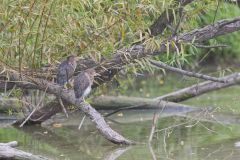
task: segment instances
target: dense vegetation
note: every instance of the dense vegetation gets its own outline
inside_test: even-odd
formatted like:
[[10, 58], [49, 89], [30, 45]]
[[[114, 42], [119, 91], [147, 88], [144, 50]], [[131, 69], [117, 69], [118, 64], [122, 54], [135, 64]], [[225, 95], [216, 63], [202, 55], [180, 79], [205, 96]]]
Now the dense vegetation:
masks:
[[[173, 7], [174, 0], [167, 1], [165, 0], [144, 1], [131, 1], [127, 2], [123, 1], [99, 0], [95, 1], [75, 0], [70, 1], [66, 0], [60, 1], [29, 1], [25, 0], [15, 1], [2, 0], [0, 8], [0, 49], [1, 47], [0, 56], [1, 60], [12, 66], [23, 68], [24, 67], [37, 68], [50, 63], [55, 63], [70, 54], [75, 53], [80, 56], [89, 56], [97, 61], [104, 56], [105, 58], [110, 57], [114, 50], [128, 46], [140, 40], [145, 36], [147, 45], [151, 48], [158, 47], [157, 44], [172, 34], [169, 30], [156, 37], [150, 37], [147, 29], [160, 14], [167, 8]], [[184, 32], [221, 18], [232, 17], [239, 15], [239, 10], [237, 6], [220, 2], [219, 8], [215, 17], [217, 1], [207, 0], [203, 0], [194, 3], [185, 7], [183, 13], [184, 17], [177, 31]], [[179, 53], [168, 53], [166, 57], [158, 57], [173, 64], [177, 61], [180, 63], [187, 61], [187, 57], [194, 55], [203, 55], [206, 51], [197, 51], [196, 47], [190, 46], [189, 53], [183, 50]], [[238, 52], [239, 48], [235, 40], [232, 44], [234, 49], [227, 48], [223, 51], [231, 52], [235, 56]], [[219, 38], [210, 42], [213, 44], [220, 43], [225, 43], [224, 38]], [[227, 39], [235, 39], [239, 33], [230, 34]], [[178, 24], [178, 16], [176, 13], [173, 28]]]

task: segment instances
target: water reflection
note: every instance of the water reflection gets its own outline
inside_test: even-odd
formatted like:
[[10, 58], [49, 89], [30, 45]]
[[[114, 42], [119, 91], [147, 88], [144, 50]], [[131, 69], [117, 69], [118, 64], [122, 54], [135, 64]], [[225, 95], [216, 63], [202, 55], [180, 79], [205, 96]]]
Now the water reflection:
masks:
[[[121, 160], [134, 159], [139, 160], [154, 159], [178, 159], [185, 160], [189, 159], [193, 160], [202, 159], [214, 160], [219, 159], [240, 159], [240, 148], [234, 146], [235, 142], [240, 141], [240, 128], [236, 120], [239, 116], [234, 116], [221, 114], [216, 121], [217, 114], [215, 113], [214, 119], [210, 119], [212, 114], [205, 115], [205, 121], [198, 119], [195, 113], [187, 114], [185, 113], [178, 116], [172, 112], [165, 112], [161, 113], [153, 140], [151, 145], [147, 144], [148, 138], [152, 123], [152, 118], [154, 111], [149, 110], [137, 111], [131, 110], [120, 114], [109, 117], [108, 123], [116, 130], [128, 138], [140, 142], [138, 145], [129, 147], [119, 146], [113, 145], [100, 136], [90, 121], [86, 118], [80, 131], [77, 129], [83, 115], [79, 113], [72, 114], [69, 119], [65, 119], [63, 115], [57, 115], [47, 122], [42, 126], [29, 126], [22, 129], [10, 127], [4, 127], [0, 129], [0, 141], [4, 142], [16, 140], [20, 142], [20, 148], [33, 153], [49, 157], [53, 159], [74, 160], [95, 160], [99, 159], [112, 160], [116, 159]], [[115, 122], [111, 121], [113, 118]]]

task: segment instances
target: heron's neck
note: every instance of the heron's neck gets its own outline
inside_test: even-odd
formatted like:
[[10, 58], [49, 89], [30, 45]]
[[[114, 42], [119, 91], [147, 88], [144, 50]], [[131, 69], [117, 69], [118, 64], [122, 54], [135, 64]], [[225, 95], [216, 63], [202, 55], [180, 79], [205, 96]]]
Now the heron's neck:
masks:
[[94, 75], [90, 75], [92, 74], [85, 73], [85, 74], [89, 79], [91, 83], [92, 86], [94, 79]]
[[75, 61], [70, 61], [68, 62], [75, 70], [77, 63]]

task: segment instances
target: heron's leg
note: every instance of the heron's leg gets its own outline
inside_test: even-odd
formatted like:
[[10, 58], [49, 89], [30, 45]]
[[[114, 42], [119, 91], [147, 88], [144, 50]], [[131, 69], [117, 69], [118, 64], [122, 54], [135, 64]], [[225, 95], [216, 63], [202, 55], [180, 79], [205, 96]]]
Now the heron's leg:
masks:
[[[68, 114], [66, 109], [64, 105], [60, 96], [59, 97], [58, 100], [61, 106], [62, 110], [66, 117], [67, 118], [68, 118]], [[60, 93], [58, 94], [60, 95], [63, 90], [61, 89]]]
[[69, 117], [66, 109], [63, 103], [61, 98], [59, 98], [59, 102], [61, 106], [62, 110], [66, 117], [67, 119]]

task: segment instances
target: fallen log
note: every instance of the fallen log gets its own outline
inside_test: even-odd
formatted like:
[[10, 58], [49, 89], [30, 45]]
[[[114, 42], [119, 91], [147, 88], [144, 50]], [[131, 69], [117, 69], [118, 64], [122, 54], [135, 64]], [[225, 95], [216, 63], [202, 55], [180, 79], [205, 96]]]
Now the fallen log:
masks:
[[4, 143], [0, 143], [0, 159], [10, 159], [15, 160], [13, 159], [24, 160], [49, 160], [49, 158], [43, 157], [44, 156], [34, 155], [34, 154], [23, 151], [13, 148], [14, 147], [16, 147], [18, 143], [15, 141], [11, 141], [13, 142]]
[[235, 73], [221, 78], [222, 80], [226, 80], [228, 82], [226, 83], [221, 83], [209, 81], [207, 81], [184, 88], [168, 94], [155, 98], [157, 100], [164, 100], [174, 102], [180, 102], [200, 95], [208, 92], [224, 88], [234, 85], [238, 84], [240, 81], [240, 73]]
[[132, 109], [136, 108], [141, 109], [166, 109], [170, 110], [187, 111], [195, 110], [198, 108], [192, 106], [176, 103], [172, 102], [168, 102], [163, 100], [152, 99], [148, 98], [132, 97], [122, 96], [102, 96], [95, 98], [91, 103], [91, 105], [95, 106], [96, 108], [105, 110], [110, 109], [110, 110], [115, 109], [123, 109], [127, 107], [132, 107]]

